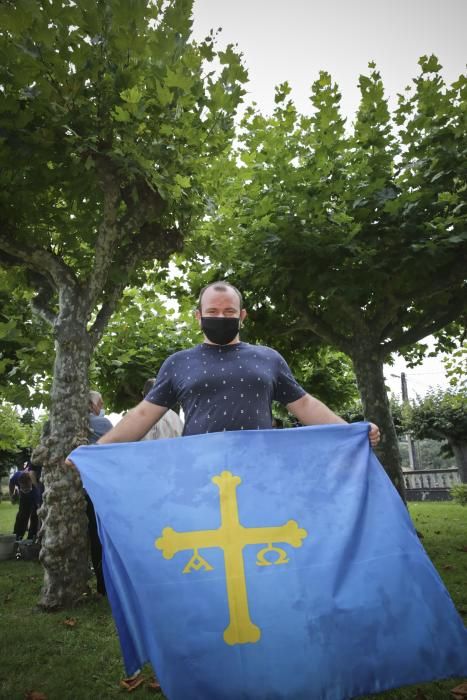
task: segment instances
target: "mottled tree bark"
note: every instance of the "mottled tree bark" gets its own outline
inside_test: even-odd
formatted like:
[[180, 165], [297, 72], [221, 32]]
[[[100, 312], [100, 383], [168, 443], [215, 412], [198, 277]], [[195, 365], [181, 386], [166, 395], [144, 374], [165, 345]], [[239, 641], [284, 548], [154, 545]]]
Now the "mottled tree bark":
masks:
[[[350, 305], [341, 304], [343, 309], [352, 321], [353, 335], [341, 335], [332, 325], [327, 323], [308, 308], [307, 298], [292, 292], [291, 299], [296, 305], [306, 327], [330, 345], [340, 349], [352, 359], [365, 419], [378, 425], [381, 432], [381, 441], [376, 451], [378, 456], [394, 485], [405, 502], [405, 488], [402, 476], [401, 462], [398, 442], [386, 389], [383, 370], [383, 361], [388, 355], [387, 347], [382, 348], [380, 335], [367, 324], [362, 313], [357, 311]], [[383, 317], [379, 323], [385, 325], [386, 321]]]
[[78, 471], [65, 465], [64, 460], [73, 448], [87, 442], [88, 396], [88, 371], [91, 354], [91, 347], [85, 324], [74, 316], [67, 318], [66, 308], [70, 309], [70, 316], [80, 302], [71, 295], [55, 325], [56, 340], [55, 345], [56, 350], [50, 419], [50, 435], [45, 442], [43, 479], [45, 484], [44, 501], [40, 514], [43, 522], [41, 533], [42, 543], [40, 559], [44, 569], [44, 582], [39, 605], [47, 610], [74, 604], [87, 589], [88, 570], [87, 523], [82, 486]]
[[405, 502], [405, 489], [402, 475], [400, 454], [397, 437], [391, 413], [383, 372], [383, 360], [370, 344], [366, 345], [363, 339], [352, 353], [352, 360], [363, 407], [365, 419], [375, 423], [379, 426], [381, 433], [381, 441], [376, 452], [385, 469], [402, 498]]

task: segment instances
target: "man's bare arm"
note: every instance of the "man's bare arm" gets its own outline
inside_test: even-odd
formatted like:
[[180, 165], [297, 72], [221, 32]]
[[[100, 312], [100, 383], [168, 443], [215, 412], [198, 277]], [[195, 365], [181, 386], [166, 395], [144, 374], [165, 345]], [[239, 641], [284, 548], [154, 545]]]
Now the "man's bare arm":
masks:
[[306, 394], [299, 399], [287, 405], [287, 409], [304, 425], [341, 424], [346, 422], [320, 401], [309, 394]]
[[[344, 424], [346, 424], [346, 421], [333, 412], [327, 406], [317, 399], [308, 394], [306, 394], [296, 401], [288, 404], [287, 409], [304, 425]], [[372, 447], [376, 447], [380, 441], [380, 431], [377, 425], [373, 423], [369, 423], [369, 439]]]
[[104, 444], [120, 442], [130, 442], [140, 440], [157, 421], [169, 410], [165, 407], [143, 400], [137, 406], [130, 410], [114, 428], [105, 434], [98, 440], [97, 444]]

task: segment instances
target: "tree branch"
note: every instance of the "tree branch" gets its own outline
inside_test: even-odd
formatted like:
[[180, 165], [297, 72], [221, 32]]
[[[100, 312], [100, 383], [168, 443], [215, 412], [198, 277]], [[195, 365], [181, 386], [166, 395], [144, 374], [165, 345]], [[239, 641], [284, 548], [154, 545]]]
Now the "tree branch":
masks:
[[[138, 178], [129, 188], [121, 190], [120, 185], [114, 174], [114, 163], [100, 155], [97, 168], [104, 197], [103, 221], [100, 227], [94, 248], [95, 252], [93, 268], [87, 280], [86, 302], [90, 311], [97, 304], [102, 291], [106, 288], [109, 274], [115, 263], [116, 249], [123, 240], [129, 240], [128, 249], [138, 247], [141, 253], [142, 248], [139, 244], [139, 239], [144, 237], [144, 229], [148, 222], [160, 216], [164, 205], [163, 201], [159, 194], [150, 187], [143, 177]], [[127, 212], [119, 221], [118, 214], [119, 206], [123, 200], [127, 207]], [[136, 200], [133, 199], [133, 190], [136, 190]]]
[[407, 304], [402, 298], [395, 295], [393, 290], [385, 289], [381, 295], [385, 301], [377, 305], [377, 310], [373, 316], [369, 315], [369, 319], [373, 330], [380, 338], [387, 335], [386, 329], [392, 324], [395, 324], [399, 310], [403, 307], [405, 311]]
[[275, 334], [277, 337], [281, 337], [286, 336], [305, 331], [311, 334], [318, 341], [322, 340], [321, 336], [311, 329], [309, 323], [302, 320], [302, 322], [296, 322], [289, 326], [276, 331]]
[[[380, 335], [381, 338], [389, 337], [391, 339], [401, 333], [401, 328], [404, 324], [404, 316], [408, 305], [407, 301], [406, 304], [399, 307], [399, 312], [386, 327], [381, 330]], [[428, 313], [430, 316], [430, 321], [436, 319], [436, 314], [440, 314], [445, 315], [447, 309], [444, 301], [442, 302], [435, 303], [435, 308], [439, 310], [433, 312], [429, 309], [422, 311], [422, 318], [421, 322], [424, 323]], [[454, 297], [452, 303], [456, 304], [456, 310], [457, 308], [457, 299], [465, 299], [465, 295], [467, 288], [466, 286], [463, 291], [461, 288], [458, 293], [460, 296]], [[429, 295], [429, 299], [430, 305], [438, 294], [443, 294], [445, 290], [440, 290], [433, 294]], [[459, 312], [455, 311], [457, 315], [463, 311], [460, 308]], [[454, 316], [448, 323], [457, 319]]]
[[382, 347], [387, 354], [394, 352], [406, 345], [412, 344], [440, 330], [448, 324], [456, 319], [461, 313], [465, 311], [467, 300], [467, 287], [465, 287], [461, 294], [453, 300], [451, 304], [442, 308], [436, 315], [431, 312], [428, 320], [425, 315], [420, 321], [420, 323], [406, 331], [402, 330], [395, 334], [388, 343], [383, 343]]
[[41, 317], [48, 323], [53, 326], [57, 319], [57, 317], [50, 307], [50, 303], [53, 297], [54, 289], [47, 278], [37, 272], [30, 270], [28, 277], [32, 287], [33, 285], [39, 293], [31, 301], [31, 307], [33, 311]]
[[[430, 297], [442, 292], [449, 290], [454, 285], [456, 286], [461, 285], [465, 282], [467, 277], [465, 260], [466, 246], [459, 250], [459, 253], [455, 263], [450, 262], [445, 268], [441, 268], [436, 270], [434, 279], [430, 278], [429, 283], [428, 296]], [[418, 299], [424, 300], [427, 296], [427, 290], [424, 285], [420, 285], [420, 288], [413, 294], [412, 299], [415, 303]]]
[[164, 230], [155, 225], [151, 226], [149, 224], [142, 227], [139, 236], [135, 238], [131, 251], [127, 252], [126, 257], [119, 270], [119, 282], [107, 285], [105, 299], [89, 331], [91, 342], [94, 346], [98, 343], [124, 289], [128, 283], [129, 277], [139, 262], [152, 259], [165, 260], [171, 253], [181, 249], [183, 238], [181, 232], [175, 229]]
[[401, 293], [398, 283], [400, 278], [396, 273], [386, 286], [378, 295], [379, 299], [384, 299], [384, 303], [377, 304], [375, 313], [371, 318], [371, 328], [380, 338], [389, 337], [399, 329], [401, 322], [400, 317], [411, 304], [416, 304], [438, 294], [451, 289], [453, 285], [460, 285], [465, 279], [465, 258], [461, 249], [454, 265], [451, 263], [443, 268], [438, 269], [434, 275], [430, 278], [429, 283], [421, 281], [415, 274], [415, 285], [413, 289]]
[[49, 281], [57, 291], [64, 286], [76, 288], [79, 283], [71, 268], [59, 257], [49, 250], [29, 245], [23, 242], [15, 242], [14, 236], [3, 233], [0, 233], [0, 250], [4, 251], [7, 255], [17, 263], [39, 273]]
[[115, 255], [115, 249], [121, 236], [121, 229], [118, 223], [118, 210], [121, 199], [120, 187], [115, 177], [105, 167], [97, 165], [103, 193], [103, 219], [98, 231], [97, 238], [94, 247], [94, 262], [93, 267], [88, 277], [86, 287], [86, 305], [90, 311], [94, 308], [102, 291], [106, 285], [109, 271], [112, 265]]
[[302, 321], [301, 325], [310, 330], [331, 345], [337, 347], [347, 353], [347, 341], [344, 337], [337, 334], [322, 318], [311, 312], [305, 295], [301, 294], [296, 291], [290, 291], [290, 299], [301, 317]]
[[[338, 334], [333, 327], [328, 324], [323, 318], [311, 311], [305, 294], [295, 291], [291, 291], [289, 297], [294, 305], [296, 310], [300, 315], [302, 320], [298, 325], [303, 326], [325, 341], [330, 345], [339, 349], [350, 356], [352, 356], [352, 341], [343, 334]], [[374, 339], [374, 333], [370, 331], [365, 321], [363, 314], [356, 308], [341, 299], [339, 302], [341, 308], [347, 315], [351, 319], [356, 331], [363, 340]]]
[[[429, 285], [418, 283], [417, 289], [403, 295], [398, 294], [398, 290], [388, 289], [384, 292], [385, 303], [379, 305], [379, 311], [373, 316], [372, 326], [378, 333], [380, 337], [389, 336], [401, 325], [398, 314], [400, 310], [404, 312], [409, 305], [432, 298], [439, 294], [451, 289], [453, 285], [461, 285], [466, 277], [465, 257], [460, 253], [456, 263], [450, 265], [444, 269], [436, 270], [436, 277], [430, 278]], [[394, 280], [397, 285], [399, 276], [395, 275]]]

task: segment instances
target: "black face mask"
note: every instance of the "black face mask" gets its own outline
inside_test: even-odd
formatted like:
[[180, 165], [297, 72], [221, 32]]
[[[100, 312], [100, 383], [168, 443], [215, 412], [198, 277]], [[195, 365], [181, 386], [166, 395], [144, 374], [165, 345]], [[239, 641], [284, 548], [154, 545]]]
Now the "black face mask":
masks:
[[201, 317], [201, 328], [206, 337], [214, 344], [223, 345], [229, 344], [238, 334], [240, 325], [240, 319], [235, 317]]

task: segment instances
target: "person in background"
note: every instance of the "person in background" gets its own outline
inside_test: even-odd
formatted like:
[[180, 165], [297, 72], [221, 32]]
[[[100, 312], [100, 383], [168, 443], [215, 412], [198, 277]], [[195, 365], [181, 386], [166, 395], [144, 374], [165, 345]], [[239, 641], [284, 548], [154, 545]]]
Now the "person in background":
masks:
[[98, 392], [92, 389], [89, 393], [89, 434], [88, 438], [89, 444], [95, 444], [103, 434], [111, 430], [113, 426], [109, 419], [105, 417], [105, 413], [103, 407], [103, 402], [102, 395]]
[[33, 474], [39, 487], [42, 496], [44, 489], [42, 481], [42, 473], [43, 463], [46, 453], [46, 445], [47, 441], [50, 437], [50, 419], [47, 419], [43, 422], [39, 444], [34, 447], [31, 453], [29, 464], [29, 468]]
[[33, 483], [33, 479], [30, 472], [26, 468], [18, 471], [10, 478], [9, 487], [10, 498], [13, 500], [16, 489], [19, 494], [19, 507], [13, 530], [17, 541], [21, 541], [28, 530], [28, 540], [35, 540], [38, 532], [38, 518], [37, 511], [40, 506], [41, 500], [41, 495], [38, 486]]
[[[91, 500], [85, 491], [86, 505], [86, 512], [88, 519], [88, 534], [89, 538], [91, 559], [96, 579], [96, 589], [99, 594], [105, 596], [106, 592], [102, 566], [102, 546], [99, 538], [97, 522], [94, 507]], [[101, 395], [98, 391], [91, 390], [89, 393], [89, 444], [94, 444], [113, 427], [109, 419], [105, 417], [103, 407], [103, 400]]]
[[[183, 431], [183, 423], [177, 413], [170, 408], [157, 423], [143, 436], [142, 440], [151, 440], [177, 437], [181, 436]], [[156, 382], [156, 378], [150, 378], [145, 383], [142, 394], [144, 399], [154, 386]]]

